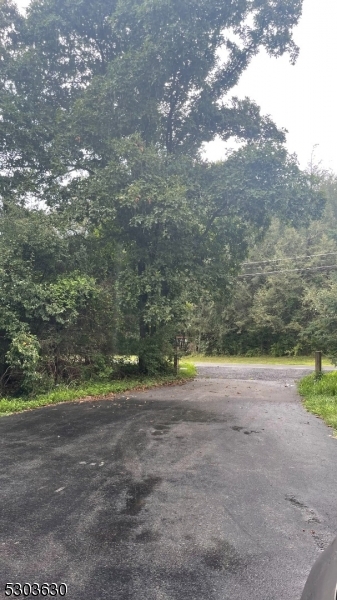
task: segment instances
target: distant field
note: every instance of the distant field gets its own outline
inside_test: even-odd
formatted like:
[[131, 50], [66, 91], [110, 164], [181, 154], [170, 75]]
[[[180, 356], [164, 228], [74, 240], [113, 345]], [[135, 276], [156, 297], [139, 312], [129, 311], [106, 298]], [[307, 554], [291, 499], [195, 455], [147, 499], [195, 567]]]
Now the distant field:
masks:
[[[186, 360], [195, 363], [200, 362], [236, 364], [251, 364], [282, 365], [305, 366], [314, 366], [314, 356], [284, 357], [262, 356], [251, 357], [237, 356], [207, 356], [200, 354], [186, 356]], [[323, 358], [322, 364], [326, 367], [332, 367], [331, 361], [327, 358]]]

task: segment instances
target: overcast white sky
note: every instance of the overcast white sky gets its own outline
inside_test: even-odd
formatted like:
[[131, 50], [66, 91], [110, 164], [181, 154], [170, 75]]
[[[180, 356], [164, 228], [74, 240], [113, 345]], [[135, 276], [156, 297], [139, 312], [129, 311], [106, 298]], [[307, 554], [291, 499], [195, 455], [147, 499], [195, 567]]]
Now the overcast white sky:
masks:
[[[253, 60], [237, 86], [233, 89], [232, 94], [242, 98], [246, 96], [256, 101], [264, 114], [269, 114], [278, 126], [288, 129], [287, 144], [289, 151], [296, 152], [302, 167], [307, 167], [314, 145], [318, 144], [315, 150], [315, 162], [321, 161], [321, 167], [333, 169], [337, 174], [337, 44], [337, 0], [304, 0], [302, 18], [294, 33], [294, 38], [300, 49], [300, 54], [295, 66], [290, 65], [288, 57], [273, 59], [262, 53]], [[207, 157], [213, 160], [222, 159], [224, 144], [220, 141], [216, 141], [207, 146]], [[17, 0], [18, 6], [23, 7], [29, 5], [29, 0]]]
[[[254, 58], [237, 86], [232, 90], [232, 94], [241, 98], [247, 96], [256, 101], [264, 114], [270, 114], [277, 125], [288, 129], [287, 142], [288, 149], [297, 154], [302, 167], [306, 167], [310, 159], [313, 146], [319, 144], [315, 150], [314, 157], [317, 162], [322, 161], [322, 168], [331, 168], [337, 173], [337, 16], [337, 0], [304, 0], [302, 17], [298, 26], [294, 31], [294, 40], [300, 48], [300, 54], [295, 65], [291, 65], [287, 56], [276, 59], [269, 57], [264, 51]], [[208, 149], [208, 158], [221, 158], [221, 150], [224, 146], [221, 141], [213, 143]]]

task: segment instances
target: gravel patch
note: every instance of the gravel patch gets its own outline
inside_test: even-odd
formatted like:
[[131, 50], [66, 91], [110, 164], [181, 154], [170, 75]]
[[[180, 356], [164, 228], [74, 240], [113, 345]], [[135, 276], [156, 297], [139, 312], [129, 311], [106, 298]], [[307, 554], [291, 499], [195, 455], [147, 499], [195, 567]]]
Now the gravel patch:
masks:
[[286, 368], [243, 365], [234, 365], [236, 366], [210, 364], [206, 365], [197, 365], [197, 374], [198, 378], [205, 378], [245, 380], [276, 382], [294, 383], [303, 377], [313, 372], [313, 369], [302, 367], [297, 368], [293, 367]]

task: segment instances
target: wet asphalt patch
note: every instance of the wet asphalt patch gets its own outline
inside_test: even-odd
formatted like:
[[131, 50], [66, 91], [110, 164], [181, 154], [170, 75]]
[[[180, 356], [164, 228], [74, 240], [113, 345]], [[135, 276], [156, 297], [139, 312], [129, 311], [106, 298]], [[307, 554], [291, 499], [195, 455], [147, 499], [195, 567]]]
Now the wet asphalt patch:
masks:
[[151, 493], [156, 485], [158, 485], [161, 481], [160, 477], [149, 476], [145, 480], [138, 482], [133, 482], [128, 488], [126, 492], [126, 506], [122, 513], [123, 514], [131, 515], [133, 516], [139, 514], [145, 504], [145, 500]]
[[227, 598], [242, 600], [298, 599], [312, 562], [337, 532], [337, 511], [335, 499], [335, 482], [337, 474], [337, 447], [324, 423], [305, 412], [295, 391], [296, 372], [265, 369], [228, 369], [209, 366], [195, 380], [182, 387], [151, 390], [109, 400], [59, 405], [0, 419], [0, 573], [1, 587], [7, 581], [55, 581], [68, 583], [68, 600], [120, 599], [124, 600], [223, 600]]

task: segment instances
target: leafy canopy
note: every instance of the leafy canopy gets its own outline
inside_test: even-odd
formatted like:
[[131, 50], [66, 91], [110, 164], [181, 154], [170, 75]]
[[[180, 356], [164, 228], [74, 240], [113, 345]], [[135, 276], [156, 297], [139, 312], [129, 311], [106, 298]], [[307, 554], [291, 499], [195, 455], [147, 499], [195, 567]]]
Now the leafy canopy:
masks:
[[[13, 316], [11, 322], [25, 323], [25, 329], [39, 340], [41, 352], [52, 356], [55, 373], [67, 354], [68, 362], [81, 355], [87, 363], [95, 352], [111, 352], [116, 345], [135, 349], [146, 371], [146, 353], [159, 366], [170, 338], [184, 322], [190, 301], [206, 290], [217, 299], [228, 295], [231, 282], [247, 252], [248, 241], [264, 235], [273, 214], [297, 224], [318, 215], [323, 203], [312, 178], [301, 172], [295, 158], [288, 156], [283, 145], [285, 134], [249, 99], [229, 98], [229, 94], [254, 55], [263, 47], [273, 57], [287, 53], [294, 62], [298, 52], [291, 33], [301, 14], [301, 0], [183, 0], [33, 0], [25, 16], [20, 15], [12, 0], [0, 0], [0, 196], [4, 223], [11, 229], [16, 209], [22, 211], [18, 223], [31, 230], [39, 218], [51, 232], [51, 254], [40, 226], [36, 231], [36, 239], [19, 237], [17, 250], [24, 283], [6, 301]], [[209, 164], [202, 157], [203, 144], [218, 135], [225, 141], [233, 137], [243, 142], [242, 149], [217, 164]], [[29, 211], [32, 201], [44, 202], [45, 210]], [[89, 342], [94, 322], [101, 333]], [[39, 279], [40, 265], [46, 262], [42, 283]], [[5, 327], [6, 344], [11, 342], [12, 333]], [[104, 334], [105, 314], [111, 319]], [[153, 357], [153, 346], [158, 347], [158, 360]], [[80, 324], [87, 335], [78, 335]]]

